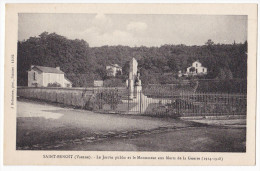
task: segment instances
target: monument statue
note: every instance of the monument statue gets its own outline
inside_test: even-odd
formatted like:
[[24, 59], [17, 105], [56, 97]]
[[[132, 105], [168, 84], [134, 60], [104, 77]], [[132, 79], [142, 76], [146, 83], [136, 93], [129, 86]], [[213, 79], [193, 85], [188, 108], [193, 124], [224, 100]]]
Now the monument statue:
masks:
[[137, 75], [135, 79], [135, 86], [141, 86], [140, 74], [141, 73], [137, 72]]

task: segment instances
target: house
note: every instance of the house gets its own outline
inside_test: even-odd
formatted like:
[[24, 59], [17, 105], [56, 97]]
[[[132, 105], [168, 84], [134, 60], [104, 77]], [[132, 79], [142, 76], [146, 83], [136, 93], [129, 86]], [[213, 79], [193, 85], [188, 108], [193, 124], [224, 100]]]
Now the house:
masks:
[[196, 61], [192, 63], [192, 66], [188, 67], [186, 73], [186, 75], [206, 75], [207, 73], [207, 68], [202, 66], [202, 64], [198, 61]]
[[111, 76], [115, 77], [117, 74], [117, 73], [121, 72], [119, 73], [122, 73], [122, 67], [121, 67], [117, 64], [111, 64], [113, 65], [106, 66], [107, 74], [107, 76]]
[[60, 87], [72, 87], [72, 82], [69, 80], [64, 76], [64, 72], [60, 70], [60, 67], [52, 68], [54, 67], [35, 66], [33, 64], [28, 72], [28, 87], [42, 87], [55, 86], [60, 85]]

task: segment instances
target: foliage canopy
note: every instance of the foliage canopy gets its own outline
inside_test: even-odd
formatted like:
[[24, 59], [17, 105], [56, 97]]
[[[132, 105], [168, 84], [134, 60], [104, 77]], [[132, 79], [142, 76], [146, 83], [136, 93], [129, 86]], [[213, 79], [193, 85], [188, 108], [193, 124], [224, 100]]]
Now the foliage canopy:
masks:
[[[55, 33], [49, 33], [45, 32], [36, 37], [31, 37], [25, 41], [18, 41], [18, 86], [27, 85], [27, 72], [31, 65], [36, 65], [52, 67], [60, 66], [61, 70], [64, 71], [67, 78], [72, 81], [73, 86], [80, 87], [91, 86], [94, 80], [107, 79], [106, 66], [112, 64], [117, 64], [123, 67], [123, 76], [119, 77], [126, 79], [128, 72], [127, 62], [134, 57], [138, 60], [138, 66], [141, 74], [140, 78], [143, 84], [154, 83], [160, 83], [162, 76], [171, 79], [163, 82], [169, 83], [179, 70], [184, 72], [195, 60], [199, 60], [203, 66], [208, 68], [208, 75], [205, 77], [209, 79], [222, 78], [232, 78], [245, 79], [247, 76], [247, 42], [240, 44], [215, 44], [212, 40], [208, 40], [205, 45], [199, 46], [173, 45], [166, 44], [159, 47], [150, 47], [140, 46], [142, 47], [116, 46], [90, 47], [86, 41], [77, 39], [71, 40]], [[171, 74], [166, 77], [165, 73]]]

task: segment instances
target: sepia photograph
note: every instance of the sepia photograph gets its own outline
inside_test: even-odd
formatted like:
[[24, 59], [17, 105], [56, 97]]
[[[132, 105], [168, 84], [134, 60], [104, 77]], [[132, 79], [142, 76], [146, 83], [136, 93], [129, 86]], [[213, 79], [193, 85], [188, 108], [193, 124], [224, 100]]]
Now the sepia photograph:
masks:
[[[118, 165], [122, 161], [128, 165], [146, 165], [155, 162], [154, 165], [177, 165], [186, 163], [198, 165], [252, 165], [255, 161], [255, 117], [256, 77], [255, 34], [254, 29], [257, 23], [255, 9], [255, 5], [238, 4], [230, 11], [231, 5], [205, 5], [161, 6], [160, 11], [157, 5], [96, 5], [92, 4], [78, 5], [44, 5], [40, 7], [36, 5], [8, 5], [6, 19], [9, 23], [10, 33], [5, 46], [13, 48], [6, 53], [6, 77], [11, 80], [4, 85], [9, 88], [5, 95], [5, 106], [9, 113], [5, 112], [5, 142], [6, 146], [5, 151], [8, 163], [33, 164], [39, 163], [56, 165], [57, 163], [71, 165], [73, 160], [76, 164], [90, 165], [94, 164], [101, 165], [105, 164]], [[15, 162], [10, 159], [16, 154], [25, 161]], [[208, 7], [212, 7], [212, 12], [207, 11]], [[222, 8], [223, 12], [215, 12]], [[203, 12], [196, 12], [199, 8]]]
[[122, 151], [211, 152], [246, 152], [247, 65], [247, 16], [213, 15], [192, 15], [128, 14], [27, 14], [20, 13], [18, 17], [17, 88], [17, 127], [16, 150], [45, 150]]

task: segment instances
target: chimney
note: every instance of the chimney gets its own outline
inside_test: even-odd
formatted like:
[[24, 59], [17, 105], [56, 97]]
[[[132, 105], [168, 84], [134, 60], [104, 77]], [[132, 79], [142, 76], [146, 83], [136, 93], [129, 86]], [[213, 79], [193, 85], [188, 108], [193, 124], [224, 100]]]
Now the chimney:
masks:
[[31, 70], [34, 66], [35, 65], [31, 65]]
[[60, 67], [56, 67], [56, 69], [60, 70]]

